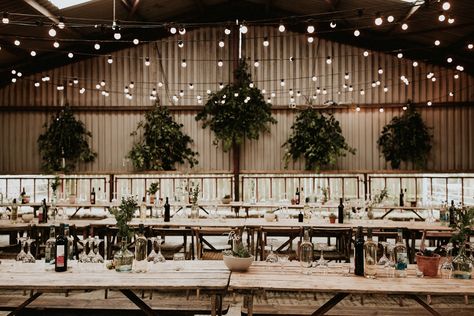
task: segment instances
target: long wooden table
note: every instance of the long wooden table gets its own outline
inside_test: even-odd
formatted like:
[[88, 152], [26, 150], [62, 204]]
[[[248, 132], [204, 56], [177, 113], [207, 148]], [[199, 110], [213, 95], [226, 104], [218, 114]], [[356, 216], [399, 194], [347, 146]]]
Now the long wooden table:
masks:
[[349, 294], [390, 294], [403, 295], [416, 301], [433, 315], [441, 315], [418, 296], [420, 295], [474, 295], [474, 284], [473, 280], [446, 279], [425, 277], [417, 278], [415, 274], [415, 266], [410, 264], [407, 278], [396, 278], [388, 277], [384, 268], [379, 268], [377, 279], [368, 279], [353, 275], [353, 268], [349, 270], [349, 264], [331, 264], [325, 273], [314, 268], [311, 275], [302, 274], [302, 270], [298, 263], [293, 262], [286, 264], [283, 268], [278, 264], [271, 264], [264, 262], [254, 262], [247, 272], [233, 272], [230, 280], [229, 289], [244, 293], [248, 315], [253, 315], [253, 297], [257, 292], [265, 290], [279, 291], [316, 292], [335, 293], [334, 297], [316, 310], [312, 315], [323, 315]]
[[176, 263], [172, 261], [161, 264], [150, 264], [151, 269], [146, 273], [120, 273], [113, 270], [107, 270], [104, 264], [92, 272], [83, 271], [78, 267], [73, 265], [67, 272], [59, 273], [52, 271], [45, 271], [43, 260], [35, 263], [16, 263], [11, 260], [2, 260], [0, 267], [0, 289], [9, 290], [33, 290], [34, 294], [16, 308], [13, 313], [19, 312], [44, 293], [72, 290], [90, 290], [113, 289], [120, 291], [147, 315], [155, 315], [152, 309], [135, 294], [133, 290], [161, 290], [168, 291], [199, 290], [208, 292], [211, 296], [211, 307], [212, 315], [221, 314], [222, 302], [222, 295], [226, 292], [231, 272], [225, 267], [223, 261], [184, 261], [184, 269], [176, 271]]

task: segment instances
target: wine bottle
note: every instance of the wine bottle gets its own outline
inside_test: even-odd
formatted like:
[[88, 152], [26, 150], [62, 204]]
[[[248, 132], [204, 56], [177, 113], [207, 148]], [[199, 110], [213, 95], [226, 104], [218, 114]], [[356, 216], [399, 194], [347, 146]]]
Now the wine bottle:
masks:
[[403, 189], [400, 189], [399, 200], [399, 206], [402, 207], [404, 206], [404, 194]]
[[313, 258], [313, 245], [310, 240], [309, 238], [309, 234], [308, 230], [304, 230], [304, 238], [299, 248], [299, 259], [303, 274], [311, 274], [311, 269]]
[[132, 267], [133, 271], [138, 273], [147, 271], [147, 267], [148, 263], [147, 258], [147, 240], [144, 235], [144, 226], [143, 224], [139, 224], [138, 234], [135, 240], [135, 256]]
[[96, 194], [93, 186], [91, 193], [90, 194], [90, 202], [91, 204], [95, 204], [96, 202]]
[[304, 220], [304, 216], [301, 210], [300, 209], [298, 216], [298, 222], [302, 223]]
[[144, 222], [146, 219], [146, 214], [147, 208], [146, 199], [147, 198], [143, 197], [142, 202], [140, 205], [139, 212], [139, 216], [141, 221]]
[[58, 272], [63, 272], [67, 271], [68, 247], [68, 240], [65, 235], [65, 224], [61, 224], [60, 227], [61, 232], [59, 236], [56, 238], [55, 253], [55, 271]]
[[398, 277], [403, 278], [407, 276], [408, 256], [407, 252], [407, 248], [404, 243], [403, 240], [403, 234], [401, 228], [400, 230], [399, 228], [398, 233], [397, 241], [394, 247], [395, 271], [395, 276]]
[[370, 278], [375, 278], [377, 273], [377, 245], [372, 239], [372, 229], [368, 228], [367, 240], [364, 244], [364, 273], [365, 277]]
[[170, 206], [168, 197], [166, 197], [166, 200], [164, 206], [164, 222], [170, 222]]
[[340, 198], [340, 204], [338, 206], [338, 223], [342, 224], [344, 220], [344, 211], [343, 198]]
[[24, 187], [23, 186], [22, 190], [21, 194], [20, 192], [21, 204], [25, 204], [27, 203], [26, 200], [26, 192]]
[[18, 209], [17, 200], [15, 199], [14, 198], [12, 203], [11, 210], [11, 223], [16, 223], [18, 218]]
[[364, 240], [362, 228], [360, 225], [357, 229], [354, 248], [355, 249], [354, 258], [355, 267], [354, 274], [360, 276], [364, 276]]
[[50, 226], [50, 230], [49, 239], [46, 241], [45, 246], [45, 269], [48, 270], [52, 270], [55, 263], [55, 259], [56, 255], [55, 256], [56, 240], [55, 227], [56, 226], [52, 225]]
[[299, 205], [300, 203], [300, 194], [299, 189], [297, 186], [295, 196], [296, 204]]
[[454, 200], [452, 200], [451, 203], [451, 205], [449, 209], [449, 225], [450, 227], [454, 227], [456, 223], [456, 209], [454, 204]]
[[40, 222], [45, 223], [47, 223], [48, 219], [48, 208], [46, 204], [46, 199], [43, 199], [42, 208], [42, 213], [40, 214], [42, 214], [41, 218], [42, 216], [42, 221]]
[[311, 219], [311, 209], [309, 203], [309, 198], [308, 196], [305, 200], [305, 203], [303, 209], [303, 219], [305, 223], [309, 223]]

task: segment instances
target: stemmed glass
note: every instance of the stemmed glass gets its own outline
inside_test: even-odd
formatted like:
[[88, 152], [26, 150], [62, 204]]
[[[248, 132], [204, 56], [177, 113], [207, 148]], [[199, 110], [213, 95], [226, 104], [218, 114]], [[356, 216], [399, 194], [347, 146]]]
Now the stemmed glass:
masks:
[[155, 251], [155, 247], [156, 239], [158, 238], [154, 237], [150, 237], [149, 239], [151, 243], [151, 251], [148, 256], [147, 259], [148, 262], [154, 262], [155, 258], [156, 258], [157, 254]]
[[278, 261], [278, 257], [273, 251], [273, 245], [275, 241], [275, 239], [269, 239], [270, 249], [270, 253], [267, 255], [266, 262], [273, 263], [277, 263]]
[[383, 248], [383, 254], [381, 258], [379, 260], [377, 264], [383, 266], [385, 266], [389, 264], [390, 262], [389, 258], [386, 256], [386, 252], [388, 244], [388, 242], [379, 242], [379, 244], [381, 244]]
[[31, 245], [34, 241], [35, 243], [35, 239], [28, 238], [26, 241], [27, 248], [27, 252], [24, 258], [23, 257], [23, 262], [26, 263], [35, 263], [35, 257], [32, 255], [31, 250]]
[[101, 242], [103, 242], [104, 241], [97, 236], [95, 236], [95, 237], [92, 241], [92, 252], [96, 254], [92, 257], [92, 262], [95, 263], [103, 263], [104, 261], [104, 259], [100, 253], [99, 248]]
[[155, 263], [164, 263], [166, 260], [161, 251], [161, 246], [162, 240], [160, 236], [159, 235], [156, 239], [156, 240], [158, 244], [158, 252], [155, 257], [153, 261]]
[[315, 262], [313, 263], [314, 267], [318, 267], [323, 269], [327, 269], [328, 267], [328, 260], [325, 259], [323, 254], [324, 250], [327, 250], [327, 244], [323, 243], [316, 243], [315, 248], [321, 252], [320, 254], [320, 258]]
[[442, 277], [442, 278], [449, 279], [451, 278], [452, 273], [454, 269], [452, 262], [452, 253], [453, 247], [451, 242], [446, 245], [441, 246], [446, 250], [446, 259], [443, 263], [440, 268], [440, 273]]
[[387, 242], [387, 245], [386, 245], [389, 255], [389, 259], [385, 266], [387, 277], [393, 277], [396, 263], [395, 260], [396, 262], [394, 251], [394, 245]]
[[20, 242], [21, 249], [16, 258], [16, 261], [23, 261], [23, 260], [26, 256], [27, 255], [24, 251], [25, 241], [26, 243], [27, 238], [25, 237], [20, 237], [16, 239]]

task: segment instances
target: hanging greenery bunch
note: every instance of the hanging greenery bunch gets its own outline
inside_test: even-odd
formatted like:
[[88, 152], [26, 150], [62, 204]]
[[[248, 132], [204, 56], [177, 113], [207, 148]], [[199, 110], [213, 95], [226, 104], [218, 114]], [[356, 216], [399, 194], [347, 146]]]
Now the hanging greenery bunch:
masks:
[[139, 130], [143, 128], [143, 136], [133, 146], [128, 155], [136, 169], [141, 170], [174, 170], [176, 163], [184, 164], [186, 160], [192, 169], [199, 161], [195, 158], [199, 153], [192, 151], [188, 146], [194, 142], [191, 137], [183, 133], [182, 129], [183, 125], [175, 122], [168, 109], [156, 103], [152, 110], [145, 113], [145, 120], [139, 122], [137, 129], [130, 135], [136, 136]]
[[223, 149], [226, 153], [234, 145], [239, 145], [243, 143], [245, 139], [258, 139], [260, 132], [264, 132], [269, 131], [269, 123], [274, 124], [277, 122], [271, 115], [271, 105], [265, 102], [264, 98], [260, 90], [253, 85], [246, 61], [241, 60], [238, 68], [235, 73], [236, 80], [233, 84], [229, 84], [220, 90], [210, 95], [208, 100], [203, 109], [195, 118], [198, 122], [200, 119], [203, 123], [203, 128], [209, 127], [215, 134], [216, 139], [213, 143], [217, 145], [221, 140]]
[[430, 151], [432, 147], [431, 143], [432, 137], [420, 114], [411, 106], [400, 116], [394, 117], [383, 129], [377, 143], [381, 150], [386, 161], [390, 162], [393, 169], [399, 169], [401, 162], [412, 162], [417, 169], [425, 168]]
[[295, 161], [303, 156], [305, 160], [305, 169], [317, 171], [326, 166], [335, 164], [338, 157], [345, 156], [347, 152], [355, 155], [355, 149], [351, 148], [346, 142], [339, 123], [332, 114], [324, 114], [313, 108], [309, 107], [301, 112], [297, 117], [295, 122], [291, 127], [292, 133], [287, 141], [281, 146], [285, 148], [285, 153], [283, 159], [285, 163], [285, 169], [291, 160]]
[[44, 124], [45, 132], [39, 136], [38, 141], [40, 154], [43, 162], [42, 165], [43, 170], [47, 172], [58, 172], [56, 171], [68, 172], [74, 170], [78, 162], [93, 162], [97, 154], [90, 147], [88, 141], [92, 136], [91, 132], [87, 130], [83, 122], [76, 119], [70, 107], [66, 105], [60, 112], [53, 117], [49, 126], [47, 123]]

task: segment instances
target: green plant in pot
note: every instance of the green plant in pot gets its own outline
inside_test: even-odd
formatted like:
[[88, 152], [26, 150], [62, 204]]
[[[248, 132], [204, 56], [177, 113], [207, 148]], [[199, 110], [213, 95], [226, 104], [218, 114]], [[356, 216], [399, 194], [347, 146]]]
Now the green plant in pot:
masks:
[[456, 210], [456, 231], [452, 236], [451, 240], [454, 246], [458, 248], [458, 254], [453, 260], [453, 277], [460, 279], [472, 279], [472, 274], [473, 262], [466, 254], [466, 246], [472, 233], [472, 228], [474, 225], [474, 206], [469, 208], [461, 208]]
[[285, 168], [287, 168], [291, 160], [295, 161], [302, 157], [305, 159], [305, 169], [318, 171], [324, 167], [335, 165], [339, 157], [346, 156], [347, 152], [355, 155], [355, 149], [351, 148], [346, 142], [339, 123], [331, 113], [325, 114], [314, 108], [309, 107], [300, 112], [291, 128], [293, 132], [288, 139], [282, 146], [285, 150], [283, 159], [285, 164]]
[[229, 204], [231, 201], [231, 196], [230, 194], [226, 194], [221, 200], [222, 203], [225, 204]]
[[118, 229], [117, 238], [121, 240], [121, 248], [114, 255], [113, 266], [117, 272], [130, 272], [132, 269], [132, 265], [134, 256], [133, 253], [128, 250], [127, 245], [128, 241], [133, 235], [133, 231], [130, 227], [129, 224], [132, 219], [135, 212], [138, 207], [138, 204], [134, 197], [130, 197], [126, 198], [122, 198], [121, 203], [118, 208], [112, 208], [111, 212], [114, 216], [116, 220], [116, 225]]
[[337, 216], [333, 213], [332, 212], [329, 216], [330, 223], [333, 224], [335, 223]]
[[412, 162], [415, 168], [420, 169], [425, 168], [431, 148], [432, 135], [430, 134], [429, 129], [424, 122], [421, 116], [413, 106], [409, 106], [407, 110], [400, 116], [394, 117], [383, 129], [377, 143], [386, 161], [390, 162], [392, 169], [399, 169], [401, 162]]
[[416, 262], [419, 270], [422, 271], [424, 276], [428, 276], [433, 277], [437, 276], [439, 263], [441, 258], [439, 254], [437, 254], [432, 251], [425, 248], [421, 251], [417, 253], [416, 254]]
[[152, 182], [149, 187], [147, 191], [149, 193], [150, 197], [150, 203], [153, 204], [155, 202], [156, 194], [160, 188], [159, 183], [160, 182]]
[[248, 248], [243, 244], [242, 239], [242, 235], [245, 228], [241, 228], [234, 230], [229, 233], [229, 241], [232, 246], [232, 250], [225, 250], [223, 253], [223, 259], [225, 264], [229, 270], [234, 271], [246, 271], [250, 266], [254, 260], [254, 256], [252, 256]]

